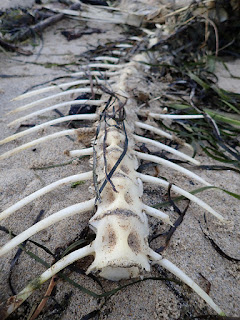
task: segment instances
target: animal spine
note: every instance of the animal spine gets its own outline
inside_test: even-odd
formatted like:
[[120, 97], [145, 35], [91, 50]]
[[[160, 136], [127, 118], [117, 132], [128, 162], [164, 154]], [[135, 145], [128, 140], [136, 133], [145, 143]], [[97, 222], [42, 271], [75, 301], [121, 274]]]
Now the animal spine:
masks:
[[[106, 110], [101, 110], [103, 123], [100, 122], [102, 129], [97, 140], [96, 147], [97, 160], [96, 173], [98, 177], [98, 183], [101, 192], [97, 210], [95, 214], [90, 221], [90, 224], [96, 233], [96, 238], [93, 244], [95, 255], [95, 259], [92, 265], [89, 267], [88, 272], [97, 270], [101, 270], [100, 276], [112, 280], [116, 280], [138, 276], [141, 269], [150, 270], [150, 266], [148, 260], [148, 255], [149, 249], [147, 241], [149, 233], [147, 218], [143, 210], [143, 206], [141, 198], [143, 192], [142, 183], [137, 176], [138, 161], [134, 153], [134, 143], [131, 125], [132, 118], [131, 113], [135, 110], [131, 110], [131, 98], [125, 102], [126, 97], [123, 101], [118, 99]], [[121, 94], [126, 94], [121, 85], [124, 80], [120, 79], [120, 84]], [[122, 78], [125, 79], [125, 74], [130, 69], [126, 68], [123, 72]], [[124, 120], [125, 117], [130, 120]], [[109, 173], [112, 173], [111, 178]], [[104, 187], [107, 180], [108, 182]]]
[[[138, 112], [128, 92], [127, 78], [135, 75], [139, 66], [138, 61], [145, 58], [137, 55], [134, 62], [127, 63], [117, 79], [112, 78], [117, 84], [112, 86], [111, 92], [107, 92], [101, 99], [106, 101], [106, 96], [109, 97], [106, 103], [99, 108], [97, 118], [99, 119], [96, 129], [96, 139], [92, 148], [83, 151], [79, 150], [79, 154], [93, 154], [93, 174], [86, 173], [85, 179], [89, 179], [93, 176], [96, 192], [96, 198], [64, 209], [41, 221], [12, 240], [0, 249], [1, 256], [37, 232], [71, 215], [91, 210], [97, 203], [97, 211], [90, 221], [90, 225], [96, 234], [96, 238], [91, 245], [75, 251], [59, 261], [24, 289], [12, 299], [11, 304], [5, 306], [2, 310], [2, 318], [6, 317], [16, 308], [42, 283], [71, 263], [87, 255], [94, 255], [95, 259], [88, 269], [87, 273], [99, 271], [101, 276], [107, 279], [114, 280], [136, 277], [144, 271], [150, 271], [150, 263], [155, 263], [161, 265], [173, 273], [192, 288], [219, 314], [223, 314], [220, 309], [205, 292], [182, 271], [166, 259], [164, 259], [150, 248], [148, 244], [149, 228], [146, 214], [159, 218], [170, 224], [170, 219], [165, 213], [147, 206], [141, 200], [143, 190], [142, 181], [165, 184], [159, 179], [140, 174], [136, 171], [138, 167], [138, 158], [148, 160], [168, 166], [180, 171], [208, 185], [208, 183], [193, 173], [172, 163], [158, 157], [146, 155], [135, 151], [135, 144], [134, 131], [136, 126], [141, 127], [137, 121], [136, 113]], [[223, 222], [224, 218], [210, 207], [176, 186], [176, 190], [203, 206]], [[17, 203], [15, 208], [10, 210], [6, 209], [0, 216], [3, 219], [18, 209]], [[66, 130], [58, 135], [77, 134], [77, 130]], [[38, 100], [19, 109], [24, 110], [38, 104]], [[73, 90], [71, 92], [91, 92], [90, 88]], [[2, 155], [2, 159], [16, 153], [12, 152]], [[29, 115], [11, 122], [16, 123], [30, 116]], [[103, 67], [102, 64], [93, 64], [92, 67]], [[55, 183], [54, 188], [66, 182]], [[30, 199], [41, 196], [41, 192]], [[24, 199], [20, 206], [25, 205]], [[116, 69], [123, 68], [118, 65]], [[108, 68], [106, 63], [103, 68]], [[110, 69], [115, 69], [111, 64]], [[47, 110], [55, 108], [53, 106]], [[148, 125], [147, 129], [152, 129]]]

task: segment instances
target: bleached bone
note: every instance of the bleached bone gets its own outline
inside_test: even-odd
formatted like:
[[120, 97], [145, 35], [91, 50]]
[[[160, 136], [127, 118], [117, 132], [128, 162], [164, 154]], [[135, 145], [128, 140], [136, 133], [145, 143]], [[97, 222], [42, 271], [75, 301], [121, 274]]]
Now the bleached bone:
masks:
[[[90, 226], [96, 234], [96, 238], [91, 245], [80, 251], [80, 257], [87, 254], [94, 254], [94, 260], [86, 272], [99, 272], [102, 277], [111, 280], [117, 280], [139, 276], [143, 270], [150, 271], [150, 258], [153, 262], [164, 266], [190, 286], [221, 315], [223, 314], [208, 295], [203, 293], [200, 287], [196, 284], [178, 268], [151, 250], [148, 243], [149, 229], [145, 209], [159, 217], [159, 212], [149, 208], [142, 203], [143, 185], [136, 170], [139, 166], [138, 158], [165, 165], [181, 172], [208, 185], [208, 183], [188, 170], [168, 161], [155, 156], [150, 156], [134, 151], [135, 145], [132, 138], [134, 129], [132, 125], [135, 121], [136, 111], [132, 107], [132, 103], [127, 81], [129, 75], [134, 76], [138, 70], [138, 61], [144, 61], [143, 56], [138, 56], [123, 69], [119, 77], [117, 85], [112, 88], [113, 92], [120, 93], [130, 98], [126, 100], [119, 94], [119, 99], [125, 107], [127, 117], [122, 121], [122, 108], [119, 108], [119, 101], [109, 105], [104, 105], [97, 110], [99, 115], [105, 113], [105, 117], [100, 117], [104, 124], [104, 130], [100, 129], [94, 145], [96, 153], [95, 164], [96, 183], [99, 188], [99, 194], [97, 198], [64, 209], [39, 222], [10, 241], [1, 249], [3, 254], [43, 228], [55, 223], [61, 219], [80, 211], [82, 212], [94, 207], [95, 202], [97, 206], [96, 212], [90, 220]], [[49, 277], [69, 263], [64, 261], [46, 271], [48, 276], [42, 276], [29, 285], [27, 295], [32, 292], [33, 284]], [[110, 117], [119, 110], [119, 117]], [[68, 260], [74, 261], [71, 254], [66, 257], [72, 257]], [[6, 308], [11, 305], [12, 298]], [[24, 288], [23, 295], [27, 292]]]
[[114, 47], [121, 48], [131, 48], [134, 46], [130, 44], [125, 44], [121, 43], [123, 44], [118, 44]]
[[175, 265], [168, 260], [164, 258], [160, 255], [153, 251], [152, 250], [149, 257], [153, 260], [153, 264], [157, 264], [163, 267], [172, 273], [186, 284], [191, 288], [205, 301], [220, 315], [224, 315], [224, 314], [221, 309], [217, 306], [207, 293], [202, 289], [189, 277], [181, 270]]
[[159, 157], [135, 151], [135, 153], [139, 159], [140, 159], [153, 162], [159, 164], [160, 164], [173, 169], [186, 175], [193, 179], [194, 179], [208, 186], [210, 186], [210, 184], [199, 176], [184, 168], [172, 162]]
[[133, 136], [136, 141], [148, 144], [150, 144], [164, 150], [169, 152], [169, 153], [173, 154], [190, 162], [191, 162], [196, 165], [200, 165], [200, 162], [185, 154], [166, 145], [154, 140], [147, 138], [142, 137], [137, 135], [133, 135]]
[[[76, 80], [74, 81], [57, 84], [46, 87], [26, 93], [13, 99], [12, 100], [12, 101], [21, 100], [26, 98], [31, 97], [38, 94], [61, 89], [65, 89], [72, 86], [83, 84], [90, 84], [90, 80], [88, 79], [83, 79], [79, 80]], [[100, 83], [95, 80], [91, 80], [93, 84]], [[98, 80], [101, 81], [103, 80]]]
[[[81, 133], [81, 128], [79, 129], [70, 129], [57, 132], [29, 142], [4, 153], [1, 155], [0, 156], [0, 160], [6, 159], [7, 158], [15, 154], [32, 147], [50, 140], [55, 139], [59, 137], [72, 135], [76, 135], [79, 133]], [[82, 155], [91, 155], [92, 153], [92, 148], [90, 148], [82, 152]], [[90, 128], [89, 128], [91, 132], [94, 129]]]
[[112, 50], [112, 54], [115, 55], [121, 56], [125, 55], [125, 52], [124, 51], [116, 50]]
[[182, 145], [187, 147], [192, 150], [193, 150], [192, 146], [185, 142], [180, 140], [179, 138], [158, 128], [155, 127], [144, 123], [139, 122], [135, 122], [135, 125], [140, 128], [151, 131], [152, 132], [160, 136], [166, 137], [167, 139], [179, 142]]
[[73, 205], [59, 211], [38, 222], [15, 237], [0, 248], [0, 257], [7, 253], [33, 235], [37, 233], [42, 230], [43, 230], [57, 222], [58, 222], [68, 217], [81, 213], [92, 210], [94, 208], [95, 200], [96, 199], [91, 199], [91, 200], [76, 204]]
[[147, 214], [158, 219], [160, 219], [164, 221], [166, 223], [172, 226], [173, 226], [172, 222], [170, 220], [169, 216], [165, 213], [159, 210], [153, 208], [146, 205], [143, 205], [143, 210], [146, 211]]
[[133, 40], [139, 42], [143, 41], [142, 40], [142, 38], [137, 36], [132, 36], [128, 39], [131, 40]]
[[84, 173], [83, 173], [71, 176], [61, 179], [46, 186], [33, 193], [22, 199], [16, 203], [0, 213], [0, 221], [8, 217], [15, 212], [33, 201], [42, 196], [52, 191], [61, 186], [71, 183], [79, 181], [84, 181], [88, 180], [92, 178], [92, 171]]
[[92, 58], [96, 61], [109, 61], [114, 63], [118, 63], [119, 62], [119, 58], [112, 57], [106, 56], [99, 56], [94, 58]]
[[88, 245], [69, 254], [61, 259], [48, 269], [41, 275], [32, 281], [21, 291], [16, 295], [10, 298], [11, 300], [4, 309], [1, 314], [3, 320], [5, 319], [25, 301], [30, 295], [44, 283], [60, 271], [65, 268], [69, 265], [78, 260], [90, 255], [95, 254], [90, 245]]
[[[101, 193], [101, 201], [97, 205], [97, 210], [95, 214], [90, 220], [90, 226], [96, 234], [96, 238], [92, 245], [95, 252], [95, 258], [87, 272], [95, 272], [100, 271], [100, 275], [105, 278], [111, 280], [117, 280], [125, 278], [136, 277], [142, 269], [150, 270], [147, 254], [148, 248], [147, 239], [149, 232], [146, 214], [143, 210], [143, 204], [141, 200], [142, 190], [142, 185], [136, 174], [136, 169], [139, 163], [133, 153], [133, 149], [134, 145], [132, 140], [129, 144], [125, 155], [111, 177], [111, 184], [107, 182]], [[105, 141], [107, 148], [105, 156], [106, 157], [107, 169], [111, 170], [123, 152], [122, 145], [124, 138], [123, 132], [116, 123], [116, 119], [108, 119], [105, 130], [100, 131], [98, 137], [98, 142], [95, 146], [97, 156], [96, 171], [99, 186], [103, 185], [106, 176], [104, 168], [105, 162], [102, 147], [103, 142]], [[130, 127], [126, 124], [126, 135], [131, 136]], [[110, 106], [109, 111], [111, 113], [114, 106]], [[118, 84], [121, 88], [121, 77]], [[131, 102], [127, 101], [126, 108], [129, 103], [131, 107]], [[105, 106], [98, 111], [101, 113]], [[113, 192], [113, 185], [117, 192]], [[106, 133], [106, 142], [104, 139]]]
[[149, 112], [148, 115], [153, 118], [156, 119], [180, 119], [178, 120], [184, 119], [182, 120], [187, 119], [201, 119], [205, 117], [202, 115], [177, 115], [161, 114], [153, 113]]
[[[197, 197], [188, 192], [181, 188], [175, 185], [171, 184], [171, 190], [181, 195], [194, 202], [212, 214], [216, 217], [221, 221], [223, 222], [227, 222], [227, 220], [221, 215], [213, 209], [206, 203]], [[139, 178], [144, 182], [146, 182], [163, 186], [164, 187], [167, 189], [168, 188], [170, 184], [166, 181], [162, 179], [139, 173], [138, 174]]]
[[98, 115], [93, 113], [94, 114], [79, 114], [62, 117], [55, 119], [33, 127], [23, 131], [10, 136], [0, 141], [0, 145], [1, 145], [14, 140], [16, 139], [32, 133], [50, 126], [64, 122], [70, 121], [83, 120], [88, 120], [93, 121], [98, 119], [99, 117]]
[[135, 124], [137, 127], [147, 130], [151, 131], [159, 135], [168, 138], [166, 139], [174, 140], [174, 136], [173, 135], [166, 132], [158, 128], [154, 128], [156, 127], [143, 123], [139, 122], [136, 121]]
[[76, 105], [83, 105], [85, 104], [90, 105], [94, 105], [98, 106], [105, 102], [104, 100], [90, 100], [83, 99], [79, 100], [73, 100], [60, 103], [50, 106], [46, 108], [42, 109], [39, 110], [17, 119], [8, 124], [9, 127], [13, 125], [15, 125], [33, 117], [35, 117], [41, 114], [48, 112], [57, 108], [58, 109], [69, 106]]
[[93, 148], [91, 147], [92, 148], [88, 148], [77, 150], [66, 151], [64, 152], [67, 156], [74, 157], [78, 157], [88, 155], [92, 155], [93, 153]]
[[[39, 276], [32, 281], [20, 292], [16, 295], [10, 298], [11, 300], [5, 305], [7, 306], [2, 314], [4, 320], [15, 310], [37, 289], [45, 282], [72, 263], [89, 255], [94, 255], [94, 251], [93, 246], [89, 245], [82, 248], [74, 251], [61, 259]], [[216, 305], [207, 293], [202, 290], [197, 284], [175, 265], [168, 260], [164, 258], [160, 255], [151, 250], [149, 256], [153, 264], [158, 264], [166, 269], [172, 273], [190, 287], [204, 300], [220, 315], [224, 316], [224, 314], [220, 308]]]
[[[86, 88], [81, 88], [69, 90], [64, 91], [47, 97], [37, 100], [34, 101], [23, 106], [19, 107], [8, 113], [9, 114], [14, 114], [21, 111], [27, 110], [39, 104], [45, 103], [47, 101], [64, 96], [73, 94], [78, 93], [90, 93], [92, 92], [92, 88], [90, 87], [84, 87]], [[10, 125], [14, 124], [14, 120], [13, 122], [8, 125]]]
[[[77, 85], [91, 84], [104, 84], [108, 83], [108, 84], [112, 83], [112, 80], [103, 80], [97, 79], [99, 80], [92, 79], [92, 81], [89, 80], [91, 79], [80, 79], [82, 80], [77, 80], [60, 84], [58, 84], [50, 86], [44, 88], [29, 92], [24, 98], [29, 97], [34, 96], [34, 95], [46, 92], [53, 91], [60, 89], [64, 89], [69, 87]], [[10, 114], [14, 113], [13, 111], [16, 111], [16, 109], [14, 110], [8, 113]], [[16, 99], [16, 98], [12, 100], [19, 100], [23, 99], [23, 98], [19, 99], [20, 98]]]
[[[34, 90], [28, 92], [20, 95], [12, 99], [11, 101], [23, 100], [23, 99], [27, 98], [43, 93], [60, 88], [65, 88], [72, 85], [78, 84], [80, 84], [75, 82], [79, 81], [83, 81], [81, 80], [78, 80], [70, 82], [57, 84]], [[77, 78], [75, 77], [89, 76], [93, 76], [108, 77], [115, 76], [119, 74], [119, 71], [102, 72], [100, 71], [82, 71], [78, 72], [75, 72], [61, 77], [72, 77]], [[110, 80], [106, 79], [105, 81], [106, 83]]]

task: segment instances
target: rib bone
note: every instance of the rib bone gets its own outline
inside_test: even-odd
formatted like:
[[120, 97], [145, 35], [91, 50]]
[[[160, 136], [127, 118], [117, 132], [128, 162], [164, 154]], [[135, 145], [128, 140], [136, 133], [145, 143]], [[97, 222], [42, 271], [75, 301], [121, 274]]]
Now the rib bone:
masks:
[[[135, 125], [140, 128], [151, 131], [152, 132], [160, 136], [166, 137], [168, 139], [179, 142], [180, 139], [177, 137], [162, 130], [153, 126], [143, 123], [139, 122], [135, 122]], [[193, 150], [192, 146], [187, 143], [183, 141], [181, 141], [180, 144], [187, 147], [192, 150]]]
[[2, 212], [0, 214], [0, 221], [5, 218], [6, 218], [18, 210], [45, 194], [50, 192], [61, 186], [78, 181], [84, 181], [88, 180], [92, 178], [92, 171], [84, 173], [83, 173], [64, 178], [55, 182], [52, 183], [22, 199], [13, 205]]
[[161, 164], [167, 167], [171, 168], [188, 176], [208, 186], [210, 186], [210, 184], [203, 179], [197, 175], [186, 169], [176, 164], [169, 161], [156, 156], [150, 155], [135, 151], [135, 155], [136, 154], [138, 158], [156, 163]]
[[65, 130], [54, 133], [43, 137], [32, 141], [28, 143], [24, 144], [9, 151], [4, 153], [5, 154], [0, 155], [0, 160], [6, 159], [7, 158], [19, 152], [37, 145], [50, 140], [60, 137], [69, 135], [73, 135], [77, 134], [79, 129], [67, 129], [69, 130]]
[[93, 153], [93, 148], [91, 147], [92, 148], [88, 148], [77, 150], [65, 151], [65, 154], [71, 157], [78, 157], [88, 155], [92, 155]]
[[150, 144], [159, 148], [167, 151], [190, 162], [194, 163], [196, 165], [200, 165], [200, 162], [185, 154], [161, 143], [157, 141], [155, 141], [151, 139], [146, 138], [136, 135], [134, 135], [134, 139], [137, 141], [142, 142], [148, 144]]
[[[78, 81], [87, 81], [85, 80], [77, 80], [73, 82], [71, 82], [58, 84], [31, 91], [20, 95], [16, 97], [11, 100], [12, 101], [22, 100], [26, 98], [53, 90], [57, 88], [65, 88], [73, 85], [80, 84]], [[81, 71], [79, 72], [75, 72], [67, 75], [64, 77], [73, 77], [92, 76], [108, 77], [115, 76], [119, 74], [119, 71], [109, 71], [111, 72], [105, 71], [104, 73], [100, 71]], [[105, 82], [110, 80], [108, 80], [106, 78]]]
[[31, 108], [39, 104], [44, 104], [46, 101], [61, 97], [66, 95], [70, 95], [76, 93], [91, 93], [92, 91], [91, 87], [84, 87], [86, 88], [81, 88], [69, 90], [64, 91], [60, 93], [49, 96], [35, 101], [27, 104], [23, 106], [17, 108], [9, 113], [10, 114], [14, 114], [21, 111], [30, 109]]
[[8, 137], [0, 141], [0, 145], [1, 145], [14, 140], [18, 138], [22, 137], [26, 135], [47, 127], [50, 126], [60, 123], [69, 121], [82, 120], [89, 120], [93, 121], [98, 119], [100, 117], [96, 114], [75, 114], [77, 115], [72, 115], [58, 118], [44, 123], [18, 133]]
[[26, 240], [33, 235], [44, 229], [45, 229], [53, 224], [73, 215], [81, 213], [92, 210], [94, 208], [95, 200], [96, 199], [91, 199], [91, 200], [76, 204], [68, 207], [59, 211], [40, 221], [29, 228], [8, 242], [3, 246], [0, 249], [0, 257], [2, 256]]
[[163, 267], [175, 275], [186, 284], [191, 288], [205, 301], [220, 315], [224, 315], [224, 314], [221, 309], [217, 306], [206, 292], [202, 289], [189, 277], [181, 270], [175, 265], [168, 260], [167, 259], [163, 259], [162, 256], [153, 251], [151, 251], [150, 257], [153, 261], [153, 264], [157, 264]]
[[[188, 192], [183, 189], [172, 184], [171, 187], [171, 189], [179, 194], [183, 195], [185, 197], [194, 202], [212, 214], [216, 217], [221, 221], [223, 222], [227, 222], [227, 221], [223, 216], [218, 213], [208, 205], [208, 204], [201, 200], [197, 197]], [[166, 188], [168, 188], [170, 184], [166, 181], [162, 179], [139, 173], [138, 174], [139, 178], [144, 182], [152, 183], [154, 184], [161, 185]]]
[[93, 255], [94, 253], [93, 249], [92, 249], [91, 245], [88, 245], [71, 253], [64, 257], [53, 265], [48, 269], [41, 275], [32, 281], [21, 291], [16, 295], [10, 298], [8, 302], [6, 303], [7, 307], [3, 309], [1, 315], [3, 320], [5, 319], [25, 301], [30, 295], [44, 283], [60, 271], [65, 268], [72, 263], [89, 255]]
[[165, 213], [161, 211], [148, 206], [147, 205], [143, 205], [143, 210], [145, 210], [147, 214], [156, 218], [159, 219], [163, 220], [164, 222], [171, 225], [172, 226], [173, 226], [172, 222], [170, 220], [169, 216]]
[[201, 119], [205, 117], [202, 115], [175, 115], [163, 114], [151, 113], [151, 111], [148, 115], [153, 118], [158, 119], [175, 119], [179, 120], [184, 119], [182, 120], [187, 119]]
[[26, 120], [44, 113], [52, 110], [61, 108], [74, 105], [83, 105], [85, 104], [90, 105], [94, 105], [98, 106], [105, 102], [103, 101], [105, 100], [89, 100], [83, 99], [85, 100], [73, 100], [60, 103], [53, 105], [43, 109], [41, 109], [32, 113], [26, 115], [15, 120], [8, 124], [8, 126], [11, 126], [22, 122]]

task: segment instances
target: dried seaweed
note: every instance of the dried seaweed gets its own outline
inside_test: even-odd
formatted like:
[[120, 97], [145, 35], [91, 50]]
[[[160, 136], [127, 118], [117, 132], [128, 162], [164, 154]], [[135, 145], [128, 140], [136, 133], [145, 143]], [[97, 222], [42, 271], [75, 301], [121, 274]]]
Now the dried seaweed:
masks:
[[0, 47], [1, 47], [9, 51], [18, 52], [16, 53], [22, 54], [28, 56], [33, 54], [34, 53], [29, 50], [25, 50], [21, 48], [18, 46], [16, 46], [7, 42], [0, 38]]
[[[12, 274], [14, 267], [17, 263], [23, 251], [22, 247], [23, 248], [25, 248], [28, 240], [27, 240], [22, 243], [21, 248], [18, 249], [14, 257], [11, 262], [10, 267], [8, 280], [9, 286], [11, 290], [13, 295], [17, 294], [12, 284]], [[33, 225], [40, 221], [44, 213], [44, 210], [41, 210], [37, 216], [33, 224]]]
[[1, 12], [0, 21], [0, 32], [4, 35], [4, 40], [10, 43], [14, 43], [21, 42], [37, 34], [42, 34], [43, 30], [61, 20], [64, 16], [62, 13], [58, 14], [54, 14], [45, 12], [40, 10], [28, 9], [24, 9], [18, 8], [16, 9], [9, 9], [5, 12]]
[[[205, 6], [203, 1], [198, 3], [194, 3], [184, 10], [175, 14], [175, 25], [169, 25], [172, 31], [169, 36], [160, 39], [150, 50], [154, 57], [151, 67], [152, 74], [157, 76], [166, 83], [166, 78], [171, 79], [168, 90], [159, 94], [162, 107], [168, 108], [168, 113], [181, 114], [203, 114], [205, 119], [174, 121], [170, 129], [167, 125], [170, 131], [174, 131], [177, 135], [193, 145], [199, 145], [207, 155], [220, 162], [226, 162], [236, 167], [240, 168], [240, 143], [239, 139], [240, 127], [240, 95], [222, 89], [217, 86], [217, 78], [214, 72], [215, 64], [230, 55], [234, 56], [240, 56], [240, 9], [237, 5], [235, 12], [231, 3], [224, 1], [214, 3], [212, 10]], [[165, 126], [160, 121], [159, 126]]]
[[54, 288], [57, 282], [57, 276], [53, 276], [51, 279], [50, 283], [46, 292], [40, 303], [34, 312], [31, 316], [30, 320], [35, 320], [42, 311], [46, 304], [48, 300], [51, 295]]
[[168, 195], [169, 203], [172, 207], [173, 206], [175, 213], [176, 211], [179, 215], [179, 217], [177, 219], [167, 232], [164, 233], [159, 235], [154, 235], [151, 239], [151, 240], [155, 239], [159, 236], [166, 236], [165, 243], [165, 245], [155, 250], [158, 253], [160, 253], [164, 251], [168, 245], [170, 241], [171, 238], [176, 230], [181, 224], [183, 221], [185, 215], [189, 206], [190, 202], [189, 200], [188, 203], [184, 210], [182, 211], [179, 209], [173, 200], [170, 193], [171, 188], [171, 184], [169, 184], [168, 191], [167, 190]]
[[[224, 258], [230, 261], [236, 262], [240, 262], [240, 259], [234, 258], [225, 253], [217, 244], [206, 232], [205, 233], [200, 223], [199, 221], [199, 223], [200, 227], [202, 232], [203, 233], [205, 238], [209, 241], [213, 248]], [[206, 219], [206, 215], [205, 217], [205, 221], [207, 224]]]
[[[213, 186], [207, 186], [205, 187], [198, 188], [196, 189], [188, 192], [192, 194], [194, 194], [193, 195], [204, 191], [210, 189], [217, 189], [235, 198], [236, 199], [240, 200], [240, 194], [237, 194], [229, 191], [225, 189]], [[170, 201], [163, 201], [165, 202], [157, 203], [153, 206], [156, 208], [166, 207], [170, 205], [171, 204]], [[177, 196], [171, 199], [175, 202], [177, 202], [183, 200], [188, 200], [183, 196]]]
[[103, 32], [99, 29], [95, 28], [89, 28], [85, 30], [79, 30], [81, 31], [75, 30], [71, 30], [73, 29], [67, 30], [65, 30], [60, 33], [69, 41], [81, 38], [83, 35], [87, 35], [95, 33], [101, 33]]

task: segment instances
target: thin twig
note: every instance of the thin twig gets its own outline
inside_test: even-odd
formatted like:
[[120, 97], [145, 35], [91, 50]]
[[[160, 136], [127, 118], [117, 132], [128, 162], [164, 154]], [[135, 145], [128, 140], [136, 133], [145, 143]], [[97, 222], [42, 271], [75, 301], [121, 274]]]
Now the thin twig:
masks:
[[42, 300], [32, 316], [31, 316], [30, 320], [35, 320], [41, 312], [46, 304], [48, 299], [50, 296], [55, 285], [57, 280], [57, 276], [56, 275], [52, 277], [50, 283], [46, 292]]

